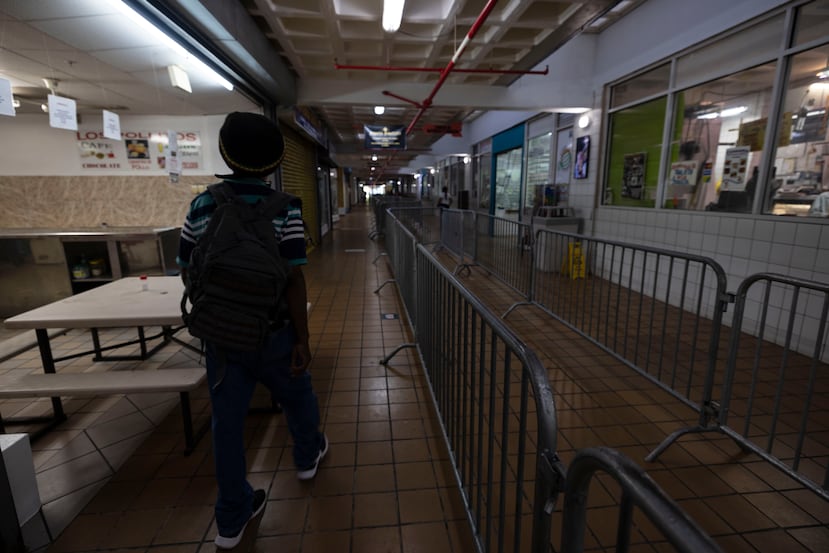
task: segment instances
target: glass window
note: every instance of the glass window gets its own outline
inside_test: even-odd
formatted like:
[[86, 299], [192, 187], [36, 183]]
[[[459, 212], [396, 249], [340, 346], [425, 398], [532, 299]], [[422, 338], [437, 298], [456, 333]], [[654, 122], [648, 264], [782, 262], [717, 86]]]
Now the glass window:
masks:
[[544, 187], [550, 183], [551, 177], [552, 132], [547, 132], [528, 140], [527, 147], [527, 164], [526, 187], [524, 201], [524, 215], [526, 219], [534, 215], [538, 207], [543, 206]]
[[794, 40], [795, 45], [805, 44], [817, 39], [824, 38], [829, 28], [829, 0], [816, 0], [798, 8], [795, 25]]
[[496, 216], [507, 216], [511, 214], [517, 214], [520, 206], [520, 195], [522, 171], [522, 148], [520, 147], [497, 154], [496, 158], [495, 179], [495, 186]]
[[[773, 177], [763, 200], [763, 212], [779, 215], [810, 215], [825, 216], [829, 214], [817, 211], [822, 202], [817, 198], [829, 190], [829, 171], [826, 159], [829, 155], [829, 71], [829, 44], [797, 54], [792, 59], [781, 116], [779, 138], [774, 157]], [[814, 203], [815, 208], [810, 214], [810, 208]]]
[[475, 156], [473, 164], [473, 171], [475, 175], [476, 189], [479, 190], [477, 201], [477, 207], [484, 210], [488, 210], [490, 205], [490, 190], [491, 168], [491, 153], [487, 151], [488, 152]]
[[675, 88], [682, 89], [726, 75], [734, 73], [746, 68], [768, 62], [776, 58], [781, 45], [784, 31], [784, 17], [783, 14], [760, 22], [749, 28], [733, 34], [678, 58], [677, 62]]
[[632, 78], [617, 85], [613, 86], [611, 93], [611, 107], [617, 107], [631, 103], [641, 99], [653, 96], [667, 91], [669, 85], [670, 73], [670, 62], [665, 64]]
[[612, 113], [610, 117], [610, 142], [608, 168], [604, 201], [604, 205], [621, 205], [645, 207], [652, 207], [655, 203], [663, 130], [667, 104], [666, 96]]
[[776, 63], [768, 63], [676, 93], [676, 113], [664, 199], [664, 207], [671, 208], [739, 212], [751, 212], [765, 140]]

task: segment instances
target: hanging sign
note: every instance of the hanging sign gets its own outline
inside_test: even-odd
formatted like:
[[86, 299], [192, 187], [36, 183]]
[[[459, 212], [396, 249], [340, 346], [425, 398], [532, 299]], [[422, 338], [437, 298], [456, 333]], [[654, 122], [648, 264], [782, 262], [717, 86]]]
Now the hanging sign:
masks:
[[10, 80], [0, 78], [0, 115], [15, 116], [16, 113], [13, 102], [14, 101]]
[[77, 109], [75, 100], [50, 94], [48, 98], [49, 123], [50, 127], [78, 131], [77, 118]]
[[405, 127], [401, 125], [397, 126], [380, 126], [364, 125], [365, 141], [365, 149], [371, 149], [394, 150], [406, 150], [406, 142]]
[[102, 111], [103, 121], [103, 134], [105, 138], [117, 140], [121, 140], [120, 119], [118, 114], [105, 110]]

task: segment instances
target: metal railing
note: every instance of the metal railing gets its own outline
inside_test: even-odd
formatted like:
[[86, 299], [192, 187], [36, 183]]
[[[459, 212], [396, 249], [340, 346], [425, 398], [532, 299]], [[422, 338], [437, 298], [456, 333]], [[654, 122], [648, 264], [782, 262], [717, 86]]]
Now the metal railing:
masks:
[[[481, 552], [519, 552], [548, 553], [551, 542], [551, 516], [558, 494], [564, 490], [564, 467], [556, 455], [557, 424], [553, 394], [546, 371], [535, 354], [464, 286], [423, 244], [417, 244], [415, 234], [396, 217], [397, 210], [388, 210], [389, 223], [386, 246], [398, 289], [415, 335], [415, 343], [401, 345], [381, 362], [388, 365], [396, 353], [407, 346], [417, 348], [430, 385], [430, 391], [440, 422], [477, 550]], [[707, 535], [689, 525], [686, 532], [678, 529], [669, 537], [691, 543], [706, 543]], [[651, 506], [654, 483], [648, 481], [643, 484], [633, 483], [633, 497]], [[656, 522], [658, 527], [672, 527], [677, 523], [667, 519]], [[666, 511], [665, 517], [676, 515], [673, 511]]]
[[[588, 488], [593, 477], [600, 471], [612, 477], [621, 488], [621, 497], [616, 527], [615, 550], [623, 553], [630, 549], [634, 519], [634, 508], [638, 508], [662, 535], [675, 551], [682, 553], [715, 553], [721, 550], [676, 503], [666, 495], [646, 473], [629, 459], [617, 451], [607, 448], [587, 448], [577, 452], [569, 466], [566, 481], [567, 492], [564, 498], [561, 553], [581, 553], [584, 549], [584, 536], [587, 529], [588, 515]], [[601, 523], [607, 526], [610, 522], [603, 511]], [[650, 538], [647, 545], [654, 546], [655, 539]]]
[[[731, 436], [745, 451], [753, 451], [808, 488], [829, 500], [829, 465], [823, 445], [808, 431], [824, 429], [825, 423], [818, 420], [827, 401], [826, 379], [829, 375], [826, 321], [827, 285], [778, 275], [761, 274], [747, 278], [737, 291], [728, 361], [722, 362], [723, 315], [735, 296], [726, 292], [726, 277], [723, 268], [711, 258], [552, 230], [538, 230], [534, 236], [530, 266], [512, 261], [524, 251], [519, 223], [512, 222], [512, 228], [489, 259], [480, 256], [480, 243], [498, 242], [499, 234], [485, 216], [478, 215], [475, 261], [526, 298], [510, 307], [503, 317], [520, 305], [534, 304], [607, 351], [698, 412], [699, 425], [672, 433], [645, 459], [652, 462], [674, 441], [686, 433], [715, 431]], [[738, 339], [754, 338], [754, 359], [749, 365]], [[755, 292], [761, 282], [767, 283], [763, 293]], [[522, 284], [528, 281], [532, 283], [525, 292]], [[779, 372], [772, 378], [770, 365]]]
[[370, 199], [370, 205], [373, 215], [372, 227], [369, 233], [369, 238], [374, 239], [384, 235], [386, 231], [386, 210], [393, 207], [421, 207], [421, 200], [414, 198], [395, 196], [373, 195]]
[[644, 375], [678, 399], [700, 411], [710, 401], [717, 368], [717, 358], [722, 317], [730, 298], [726, 291], [726, 276], [721, 266], [710, 258], [600, 239], [559, 231], [539, 230], [536, 236], [536, 263], [533, 272], [533, 303]]
[[[745, 278], [737, 291], [726, 365], [719, 401], [711, 403], [716, 420], [712, 424], [682, 429], [671, 434], [647, 459], [654, 460], [672, 443], [684, 434], [716, 430], [729, 436], [745, 450], [755, 453], [824, 498], [829, 500], [829, 460], [824, 436], [827, 427], [826, 406], [829, 401], [829, 367], [824, 361], [827, 355], [827, 319], [829, 315], [829, 286], [787, 276], [764, 273]], [[811, 357], [796, 352], [812, 350]]]

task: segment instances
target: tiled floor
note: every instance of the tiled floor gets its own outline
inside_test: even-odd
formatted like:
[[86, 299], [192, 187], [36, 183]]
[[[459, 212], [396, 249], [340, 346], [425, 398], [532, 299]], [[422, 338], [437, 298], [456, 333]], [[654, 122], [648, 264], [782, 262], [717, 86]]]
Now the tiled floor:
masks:
[[[417, 354], [408, 349], [396, 355], [392, 371], [377, 362], [393, 348], [411, 339], [402, 306], [391, 286], [374, 293], [391, 275], [377, 243], [368, 239], [370, 216], [366, 208], [357, 208], [338, 222], [330, 238], [310, 256], [306, 273], [312, 306], [310, 321], [314, 359], [311, 369], [332, 448], [314, 482], [298, 483], [290, 462], [290, 441], [283, 419], [277, 414], [252, 413], [246, 429], [251, 482], [270, 491], [255, 548], [257, 552], [334, 552], [457, 553], [475, 550]], [[652, 477], [728, 552], [823, 552], [829, 550], [829, 505], [766, 463], [742, 454], [730, 440], [716, 435], [688, 436], [667, 450], [656, 463], [644, 463], [643, 457], [670, 432], [696, 422], [694, 413], [613, 358], [560, 325], [524, 311], [508, 320], [532, 345], [547, 366], [556, 396], [560, 455], [566, 464], [581, 447], [604, 445], [618, 448], [648, 470]], [[209, 434], [191, 456], [185, 457], [175, 397], [138, 396], [65, 401], [71, 413], [68, 423], [32, 445], [45, 518], [56, 541], [43, 549], [51, 553], [119, 552], [190, 553], [214, 551], [212, 503], [215, 496]], [[591, 492], [591, 527], [584, 546], [591, 550], [604, 550], [613, 542], [615, 523], [611, 495]], [[182, 365], [199, 362], [189, 350], [168, 346], [139, 368]], [[41, 365], [35, 349], [0, 363], [0, 371], [37, 371]], [[47, 402], [5, 401], [0, 404], [4, 416], [45, 411]], [[89, 336], [74, 331], [54, 341], [60, 353], [85, 346]], [[202, 419], [210, 413], [205, 391], [194, 397], [194, 411]], [[85, 360], [61, 365], [60, 370], [87, 370]], [[671, 548], [638, 544], [634, 551], [665, 551]], [[512, 301], [491, 292], [486, 302]], [[561, 515], [554, 513], [554, 532], [559, 533]], [[113, 369], [104, 362], [92, 370]], [[266, 404], [264, 393], [256, 404]]]

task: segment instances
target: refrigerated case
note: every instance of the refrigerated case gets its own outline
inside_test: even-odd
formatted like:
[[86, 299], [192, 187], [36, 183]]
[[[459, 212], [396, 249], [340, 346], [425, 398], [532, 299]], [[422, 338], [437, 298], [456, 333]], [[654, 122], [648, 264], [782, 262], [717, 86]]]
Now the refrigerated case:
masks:
[[179, 272], [175, 261], [180, 233], [180, 227], [151, 228], [135, 227], [111, 227], [100, 229], [78, 229], [66, 230], [44, 229], [9, 229], [0, 231], [0, 316], [7, 317], [69, 296], [126, 276], [146, 275], [169, 275]]

